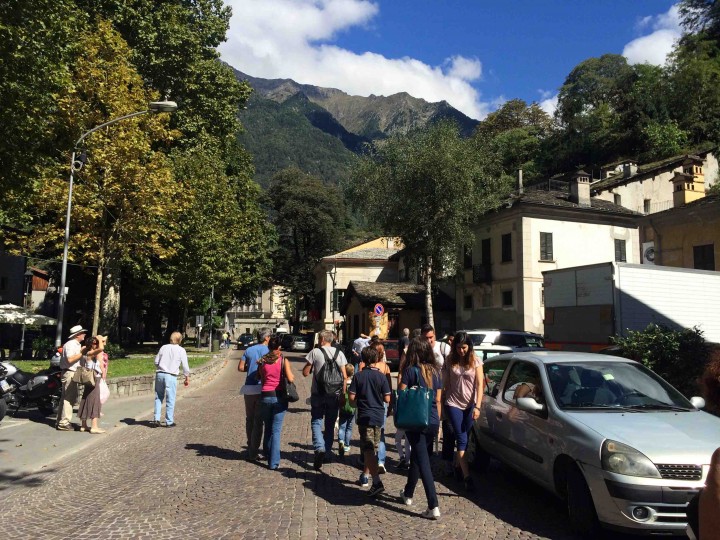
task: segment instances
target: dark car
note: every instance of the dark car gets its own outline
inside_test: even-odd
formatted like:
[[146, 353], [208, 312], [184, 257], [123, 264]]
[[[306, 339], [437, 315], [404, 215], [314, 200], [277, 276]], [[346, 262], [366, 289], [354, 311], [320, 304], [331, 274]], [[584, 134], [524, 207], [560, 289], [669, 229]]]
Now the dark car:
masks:
[[292, 344], [296, 336], [288, 333], [286, 333], [281, 335], [281, 342], [280, 340], [281, 349], [287, 351], [292, 351]]
[[255, 339], [252, 333], [243, 333], [238, 337], [237, 342], [237, 349], [249, 347], [255, 343]]
[[386, 361], [392, 371], [396, 371], [399, 367], [400, 356], [399, 345], [398, 340], [383, 340], [381, 343], [383, 344], [385, 351], [385, 355]]

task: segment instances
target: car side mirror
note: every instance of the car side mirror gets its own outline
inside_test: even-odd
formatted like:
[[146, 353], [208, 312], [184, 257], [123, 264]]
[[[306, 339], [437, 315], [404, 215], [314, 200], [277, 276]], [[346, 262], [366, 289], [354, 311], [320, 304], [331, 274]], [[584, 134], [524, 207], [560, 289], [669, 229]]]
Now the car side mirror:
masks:
[[526, 412], [535, 413], [542, 413], [545, 409], [545, 405], [538, 403], [535, 398], [529, 397], [521, 397], [516, 400], [517, 407], [521, 410]]
[[691, 404], [696, 408], [698, 409], [702, 409], [706, 406], [706, 402], [703, 398], [698, 396], [695, 396], [690, 399]]

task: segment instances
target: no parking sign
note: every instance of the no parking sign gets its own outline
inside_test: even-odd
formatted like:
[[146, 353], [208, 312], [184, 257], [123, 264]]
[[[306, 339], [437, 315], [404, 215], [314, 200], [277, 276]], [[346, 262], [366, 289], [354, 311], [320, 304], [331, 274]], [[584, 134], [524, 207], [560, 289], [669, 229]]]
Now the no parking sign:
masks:
[[373, 311], [375, 316], [381, 317], [384, 313], [384, 308], [382, 304], [378, 303], [374, 306], [374, 309]]

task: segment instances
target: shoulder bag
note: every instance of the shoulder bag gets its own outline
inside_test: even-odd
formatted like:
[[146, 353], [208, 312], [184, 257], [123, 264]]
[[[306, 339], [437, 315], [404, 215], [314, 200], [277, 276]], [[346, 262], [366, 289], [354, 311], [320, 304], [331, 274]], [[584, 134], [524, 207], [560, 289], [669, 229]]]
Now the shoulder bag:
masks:
[[282, 362], [280, 368], [280, 384], [277, 390], [278, 397], [283, 400], [289, 402], [296, 402], [299, 400], [299, 396], [295, 383], [287, 380], [285, 373], [285, 358], [282, 358]]
[[82, 365], [78, 366], [72, 378], [73, 382], [83, 385], [96, 386], [96, 373], [93, 369], [89, 368], [83, 363]]
[[411, 430], [421, 430], [427, 428], [430, 423], [431, 409], [434, 404], [434, 390], [425, 386], [419, 386], [422, 379], [420, 371], [417, 367], [414, 367], [418, 380], [418, 384], [414, 386], [406, 388], [397, 392], [397, 399], [395, 407], [395, 425], [399, 428]]

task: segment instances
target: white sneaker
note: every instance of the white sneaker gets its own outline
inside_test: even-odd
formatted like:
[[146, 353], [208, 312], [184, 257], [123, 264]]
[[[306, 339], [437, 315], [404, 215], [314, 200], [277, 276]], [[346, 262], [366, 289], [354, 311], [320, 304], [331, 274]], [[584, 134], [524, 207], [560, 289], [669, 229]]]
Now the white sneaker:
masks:
[[433, 519], [436, 520], [440, 518], [440, 514], [439, 507], [434, 507], [436, 508], [429, 508], [422, 513], [422, 517], [429, 519]]
[[378, 464], [378, 473], [381, 474], [386, 474], [386, 468], [384, 464], [382, 463], [380, 464]]
[[405, 505], [407, 506], [411, 506], [412, 504], [412, 498], [406, 497], [404, 494], [404, 488], [400, 493], [400, 497]]

